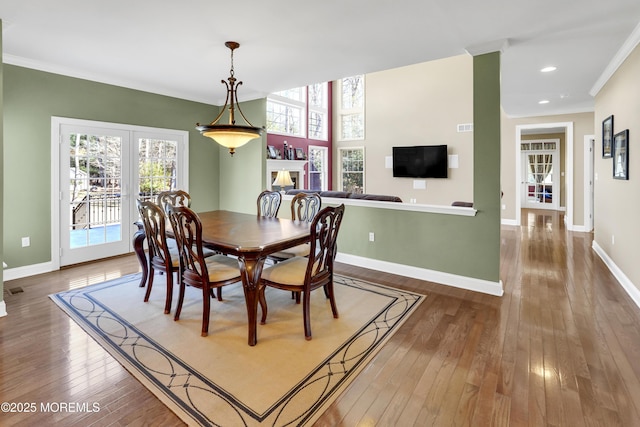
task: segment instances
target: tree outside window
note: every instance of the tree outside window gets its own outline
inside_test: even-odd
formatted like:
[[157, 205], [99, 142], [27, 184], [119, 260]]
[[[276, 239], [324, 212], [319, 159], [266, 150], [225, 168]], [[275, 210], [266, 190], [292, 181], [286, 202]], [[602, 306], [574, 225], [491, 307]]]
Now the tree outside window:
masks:
[[355, 193], [364, 193], [364, 147], [359, 147], [357, 148], [339, 148], [340, 168], [340, 190]]
[[365, 97], [364, 74], [356, 76], [345, 78], [340, 81], [340, 108], [339, 115], [340, 131], [339, 135], [341, 140], [362, 140], [365, 136], [365, 117], [364, 113]]

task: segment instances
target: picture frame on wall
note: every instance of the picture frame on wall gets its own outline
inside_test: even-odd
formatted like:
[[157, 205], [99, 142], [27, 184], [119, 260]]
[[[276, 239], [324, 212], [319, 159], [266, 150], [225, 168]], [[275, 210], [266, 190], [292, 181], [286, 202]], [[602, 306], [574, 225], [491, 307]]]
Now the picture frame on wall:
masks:
[[304, 152], [304, 149], [300, 148], [296, 148], [295, 151], [295, 159], [298, 160], [305, 160], [306, 158], [306, 156]]
[[629, 180], [629, 130], [627, 129], [616, 134], [613, 139], [613, 179]]
[[602, 123], [602, 158], [612, 158], [612, 150], [614, 123], [614, 116], [612, 115], [605, 119]]
[[267, 149], [267, 154], [269, 159], [276, 159], [277, 154], [274, 146], [268, 146]]

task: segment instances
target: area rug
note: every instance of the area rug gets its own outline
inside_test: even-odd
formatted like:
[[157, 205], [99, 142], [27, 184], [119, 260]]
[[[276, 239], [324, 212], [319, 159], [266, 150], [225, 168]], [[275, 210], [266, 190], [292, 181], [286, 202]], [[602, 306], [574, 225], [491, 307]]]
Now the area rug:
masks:
[[312, 293], [311, 320], [313, 339], [306, 342], [304, 336], [301, 304], [296, 304], [290, 293], [270, 288], [266, 293], [269, 313], [266, 325], [258, 325], [258, 344], [251, 348], [247, 343], [247, 317], [243, 291], [240, 283], [223, 288], [223, 301], [212, 300], [209, 337], [201, 337], [201, 291], [188, 287], [180, 320], [173, 321], [176, 297], [171, 315], [164, 315], [164, 277], [158, 275], [149, 302], [143, 302], [145, 288], [139, 288], [140, 273], [98, 284], [51, 295], [51, 299], [167, 406], [189, 425], [244, 426], [294, 426], [311, 425], [366, 365], [376, 353], [423, 300], [426, 296], [343, 276], [335, 276], [335, 291], [340, 318], [334, 320], [328, 301], [321, 290]]

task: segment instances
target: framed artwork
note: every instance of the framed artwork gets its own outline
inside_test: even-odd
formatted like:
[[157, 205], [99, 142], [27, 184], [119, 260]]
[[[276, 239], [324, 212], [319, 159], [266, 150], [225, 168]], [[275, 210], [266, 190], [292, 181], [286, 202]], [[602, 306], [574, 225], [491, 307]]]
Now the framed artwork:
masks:
[[614, 118], [612, 114], [602, 122], [602, 158], [608, 158], [612, 157], [612, 144], [613, 140]]
[[267, 149], [267, 158], [272, 159], [276, 159], [277, 154], [274, 146], [268, 146]]
[[629, 147], [628, 143], [629, 135], [629, 130], [627, 129], [616, 134], [613, 139], [613, 179], [629, 180], [629, 175], [628, 167], [629, 163]]
[[295, 159], [298, 160], [305, 160], [306, 157], [303, 149], [301, 148], [296, 148], [295, 151]]

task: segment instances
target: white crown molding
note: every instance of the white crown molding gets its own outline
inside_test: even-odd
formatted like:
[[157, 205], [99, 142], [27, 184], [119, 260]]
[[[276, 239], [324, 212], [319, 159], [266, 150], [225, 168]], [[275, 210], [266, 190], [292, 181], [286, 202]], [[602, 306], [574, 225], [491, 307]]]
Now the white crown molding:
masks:
[[605, 69], [592, 88], [589, 93], [591, 96], [595, 97], [614, 74], [630, 54], [640, 42], [640, 22], [634, 29], [630, 35], [617, 52], [611, 61]]
[[488, 42], [470, 46], [464, 49], [472, 56], [476, 56], [485, 54], [493, 52], [498, 52], [503, 53], [509, 46], [509, 39], [501, 39]]
[[91, 73], [83, 73], [71, 68], [4, 53], [2, 57], [3, 63], [69, 77], [81, 79], [126, 88], [166, 96], [205, 104], [214, 105], [210, 99], [194, 97], [185, 97], [185, 95], [176, 91], [171, 91], [161, 87], [157, 87], [141, 83], [115, 79], [108, 76]]

